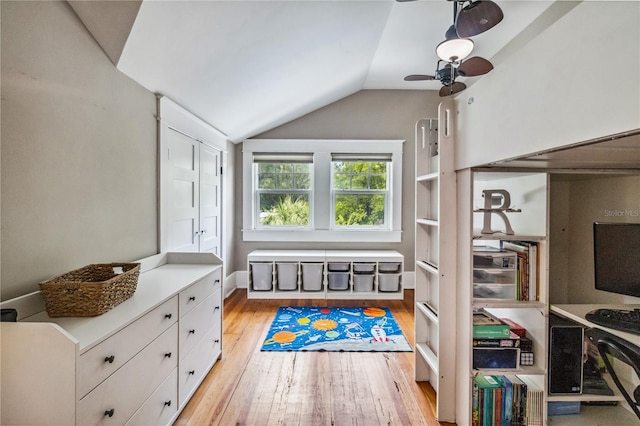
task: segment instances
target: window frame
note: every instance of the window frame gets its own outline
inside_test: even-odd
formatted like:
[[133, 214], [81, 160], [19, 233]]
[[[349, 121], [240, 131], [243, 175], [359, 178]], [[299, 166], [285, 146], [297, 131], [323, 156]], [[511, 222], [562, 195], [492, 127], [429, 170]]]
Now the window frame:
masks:
[[[350, 156], [343, 156], [333, 152], [331, 163], [331, 228], [338, 230], [390, 230], [390, 219], [393, 213], [390, 201], [391, 197], [392, 188], [391, 188], [393, 168], [392, 156], [385, 158], [381, 156], [376, 156], [365, 153], [357, 154]], [[336, 223], [336, 217], [337, 199], [338, 195], [375, 195], [379, 194], [384, 196], [384, 223], [381, 225], [340, 225]], [[385, 174], [385, 189], [349, 189], [347, 190], [335, 188], [335, 172], [334, 163], [338, 161], [347, 162], [365, 162], [369, 163], [378, 162], [387, 162]], [[369, 169], [368, 176], [372, 175]], [[357, 175], [350, 173], [352, 177]]]
[[[404, 140], [362, 140], [258, 139], [251, 139], [243, 141], [243, 241], [287, 241], [310, 242], [401, 242], [402, 194], [402, 160]], [[253, 159], [254, 153], [264, 153], [275, 154], [292, 152], [313, 154], [312, 193], [313, 201], [310, 213], [311, 228], [289, 227], [274, 227], [262, 228], [256, 227], [255, 186]], [[332, 227], [334, 210], [332, 192], [332, 154], [391, 154], [391, 160], [388, 166], [389, 195], [387, 200], [389, 216], [387, 228], [357, 227]]]
[[[256, 155], [255, 152], [252, 167], [254, 168], [253, 173], [253, 188], [254, 198], [253, 202], [254, 214], [254, 219], [253, 228], [257, 230], [283, 230], [287, 229], [306, 230], [313, 230], [313, 218], [314, 192], [313, 175], [314, 175], [312, 154], [309, 162], [305, 161], [295, 160], [301, 155], [297, 153], [281, 153], [277, 155], [278, 159], [273, 161], [266, 159], [255, 161]], [[260, 224], [260, 198], [261, 194], [280, 194], [284, 195], [291, 194], [304, 194], [308, 195], [309, 211], [309, 221], [307, 225], [284, 225], [278, 226]], [[309, 189], [280, 189], [276, 188], [270, 189], [261, 189], [258, 187], [259, 181], [259, 174], [258, 169], [260, 164], [309, 164], [309, 178], [310, 182]], [[266, 156], [269, 154], [256, 154]], [[297, 174], [294, 170], [293, 175]]]

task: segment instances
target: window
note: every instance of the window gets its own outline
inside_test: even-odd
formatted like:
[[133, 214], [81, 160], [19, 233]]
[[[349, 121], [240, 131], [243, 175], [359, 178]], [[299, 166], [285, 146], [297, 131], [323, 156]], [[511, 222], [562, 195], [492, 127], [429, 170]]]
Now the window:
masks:
[[254, 226], [258, 228], [281, 227], [310, 227], [310, 206], [312, 202], [312, 154], [253, 154], [256, 199], [254, 205], [257, 210], [254, 216], [256, 220]]
[[388, 228], [388, 217], [389, 181], [388, 166], [391, 159], [391, 154], [384, 154], [375, 156], [359, 154], [332, 154], [332, 207], [333, 227], [351, 227]]
[[256, 139], [243, 141], [243, 240], [251, 241], [401, 242], [402, 140], [279, 140]]

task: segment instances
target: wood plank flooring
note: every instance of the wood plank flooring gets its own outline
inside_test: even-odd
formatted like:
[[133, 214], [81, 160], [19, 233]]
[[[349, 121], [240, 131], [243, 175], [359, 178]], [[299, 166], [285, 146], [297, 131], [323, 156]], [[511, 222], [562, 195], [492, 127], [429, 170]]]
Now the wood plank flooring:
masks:
[[357, 352], [261, 352], [260, 349], [278, 306], [385, 306], [390, 308], [407, 339], [413, 348], [413, 290], [405, 291], [405, 300], [394, 301], [284, 300], [247, 300], [246, 290], [237, 290], [224, 301], [223, 355], [210, 372], [174, 424], [178, 426], [193, 425], [363, 425], [445, 425], [434, 420], [435, 393], [428, 383], [414, 382], [414, 354], [410, 352], [367, 353]]

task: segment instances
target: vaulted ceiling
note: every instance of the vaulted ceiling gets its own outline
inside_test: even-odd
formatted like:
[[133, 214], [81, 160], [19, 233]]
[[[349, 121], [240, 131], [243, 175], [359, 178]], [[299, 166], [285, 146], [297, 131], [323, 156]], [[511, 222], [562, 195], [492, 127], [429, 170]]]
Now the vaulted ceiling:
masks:
[[[411, 2], [384, 0], [184, 1], [135, 1], [119, 2], [98, 0], [69, 2], [118, 69], [152, 92], [167, 96], [224, 133], [234, 142], [259, 134], [364, 89], [399, 89], [440, 90], [439, 81], [407, 82], [402, 78], [409, 74], [433, 74], [437, 64], [435, 46], [444, 39], [444, 33], [453, 21], [453, 3], [446, 0], [423, 0]], [[504, 13], [505, 19], [494, 28], [473, 38], [475, 46], [472, 56], [481, 56], [499, 65], [493, 58], [513, 40], [536, 26], [532, 25], [555, 2], [537, 0], [533, 1], [497, 1]], [[466, 85], [482, 77], [467, 78]]]

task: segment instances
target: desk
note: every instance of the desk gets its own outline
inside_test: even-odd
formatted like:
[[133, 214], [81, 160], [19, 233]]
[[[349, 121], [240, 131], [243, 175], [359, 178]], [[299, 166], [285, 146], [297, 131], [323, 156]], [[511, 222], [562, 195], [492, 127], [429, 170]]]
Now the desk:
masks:
[[[638, 424], [638, 420], [612, 382], [608, 379], [609, 385], [617, 393], [612, 397], [586, 394], [576, 395], [558, 395], [548, 396], [548, 401], [620, 401], [619, 407], [585, 406], [581, 407], [581, 414], [549, 417], [555, 426], [572, 426], [577, 425], [584, 426], [608, 424], [627, 425]], [[588, 327], [595, 327], [606, 331], [640, 347], [640, 336], [600, 326], [585, 319], [585, 315], [590, 311], [601, 308], [614, 309], [629, 309], [640, 308], [638, 304], [619, 304], [615, 305], [589, 304], [560, 304], [550, 306], [550, 311]], [[631, 390], [638, 384], [634, 381]]]
[[637, 335], [601, 326], [586, 320], [585, 315], [590, 311], [601, 308], [612, 309], [620, 309], [631, 310], [636, 308], [640, 308], [640, 305], [636, 304], [618, 304], [614, 305], [590, 304], [559, 304], [550, 306], [550, 311], [559, 315], [577, 322], [586, 326], [598, 328], [606, 331], [640, 347], [640, 335]]

